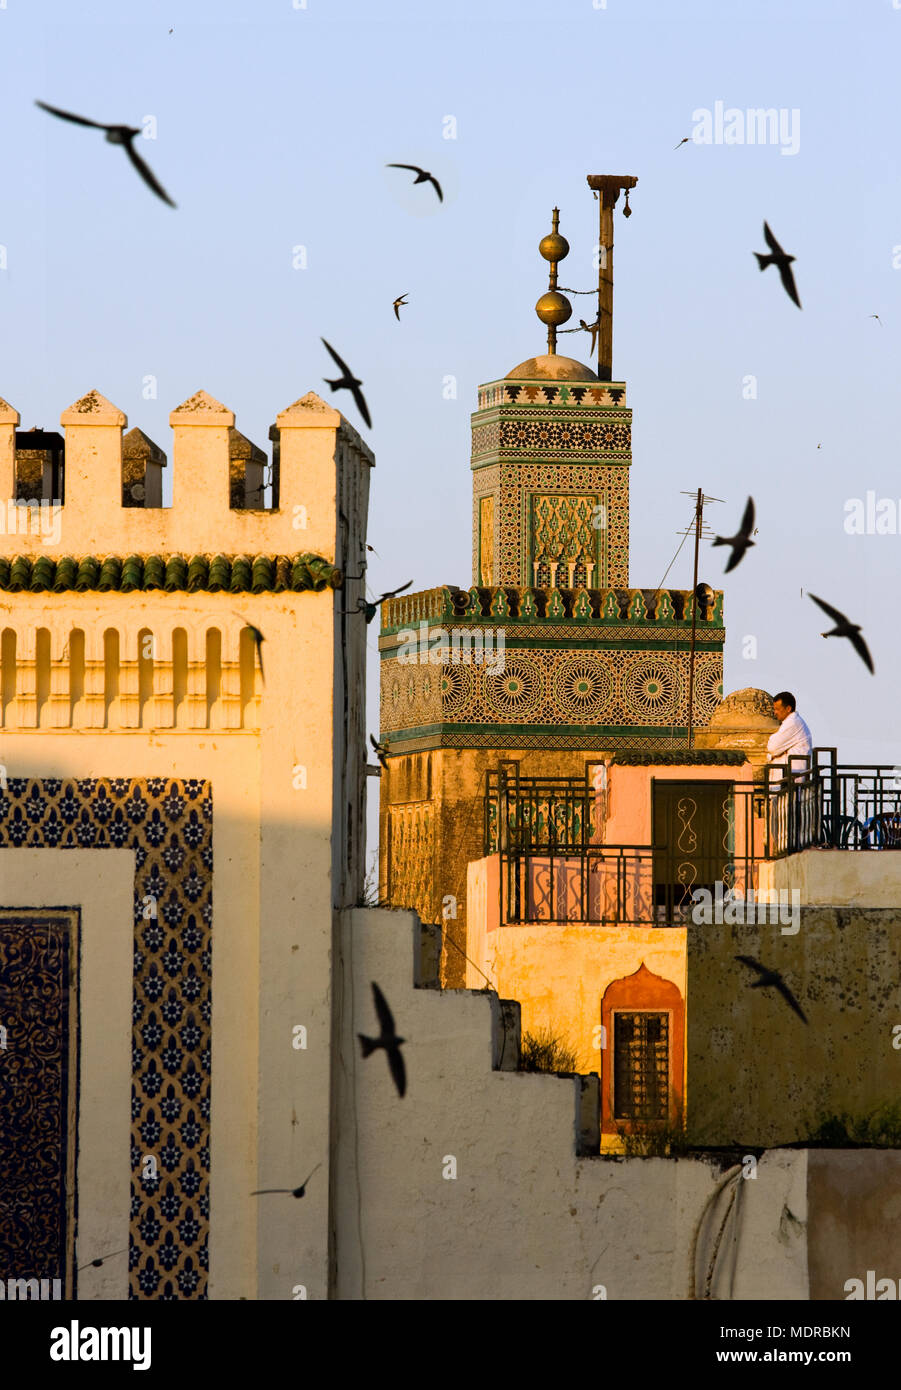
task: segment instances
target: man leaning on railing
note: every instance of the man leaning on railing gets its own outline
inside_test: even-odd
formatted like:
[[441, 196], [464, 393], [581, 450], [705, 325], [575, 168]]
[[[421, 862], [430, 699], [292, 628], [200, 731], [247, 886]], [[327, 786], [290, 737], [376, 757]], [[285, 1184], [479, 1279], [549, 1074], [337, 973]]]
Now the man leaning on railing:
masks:
[[[796, 699], [790, 691], [781, 691], [773, 697], [774, 712], [781, 726], [770, 736], [767, 745], [770, 785], [778, 784], [783, 777], [782, 768], [787, 766], [789, 773], [803, 770], [807, 765], [812, 749], [812, 741], [809, 728], [796, 710]], [[786, 789], [785, 795], [775, 795], [770, 804], [770, 853], [792, 848], [797, 835], [800, 808], [797, 793], [793, 794]]]

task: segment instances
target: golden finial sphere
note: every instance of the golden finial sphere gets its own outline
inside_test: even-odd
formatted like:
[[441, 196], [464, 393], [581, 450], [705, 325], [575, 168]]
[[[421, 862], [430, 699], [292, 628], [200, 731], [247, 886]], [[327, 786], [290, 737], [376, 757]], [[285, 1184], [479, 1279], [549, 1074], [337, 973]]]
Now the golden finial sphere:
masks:
[[538, 300], [535, 307], [536, 313], [544, 324], [557, 326], [567, 322], [572, 314], [572, 307], [566, 297], [557, 291], [548, 290]]
[[568, 256], [570, 248], [569, 244], [563, 236], [555, 231], [542, 238], [539, 244], [539, 251], [542, 257], [550, 262], [557, 262]]

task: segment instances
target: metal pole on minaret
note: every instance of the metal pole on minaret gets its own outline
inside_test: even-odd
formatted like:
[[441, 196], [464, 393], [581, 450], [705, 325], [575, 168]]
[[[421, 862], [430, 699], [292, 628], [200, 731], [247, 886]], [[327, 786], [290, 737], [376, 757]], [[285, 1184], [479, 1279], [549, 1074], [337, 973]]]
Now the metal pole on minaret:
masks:
[[703, 514], [704, 498], [702, 489], [698, 487], [696, 501], [693, 582], [692, 617], [689, 674], [688, 713], [688, 749], [693, 747], [693, 707], [696, 631], [696, 622], [698, 602], [697, 590], [698, 586], [698, 563]]
[[637, 185], [638, 179], [633, 176], [618, 176], [588, 175], [587, 182], [598, 198], [600, 220], [598, 254], [598, 362], [597, 373], [600, 380], [613, 381], [612, 358], [613, 300], [613, 214], [620, 192], [625, 190], [624, 216], [630, 217], [629, 191]]

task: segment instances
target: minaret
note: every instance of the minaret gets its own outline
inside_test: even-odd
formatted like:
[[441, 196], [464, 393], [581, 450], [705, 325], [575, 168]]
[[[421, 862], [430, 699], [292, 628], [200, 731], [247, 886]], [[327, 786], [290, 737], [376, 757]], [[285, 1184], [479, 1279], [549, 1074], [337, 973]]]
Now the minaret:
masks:
[[[628, 471], [631, 464], [631, 419], [624, 382], [602, 381], [588, 365], [557, 352], [557, 329], [572, 317], [571, 303], [557, 288], [558, 265], [569, 253], [569, 244], [559, 231], [559, 209], [552, 209], [552, 231], [539, 242], [539, 254], [549, 262], [549, 289], [536, 301], [536, 314], [547, 327], [547, 354], [525, 360], [501, 379], [479, 387], [479, 409], [472, 415], [473, 527], [473, 584], [565, 589], [628, 587]], [[609, 315], [599, 314], [601, 325], [609, 326]]]
[[591, 177], [601, 202], [602, 271], [598, 311], [601, 372], [557, 351], [558, 333], [574, 311], [558, 280], [558, 267], [569, 251], [557, 207], [537, 250], [549, 266], [549, 283], [534, 307], [547, 332], [547, 350], [478, 388], [478, 408], [472, 416], [473, 569], [470, 589], [449, 585], [388, 600], [381, 610], [381, 740], [389, 752], [380, 787], [380, 893], [384, 902], [417, 909], [423, 921], [444, 924], [443, 983], [462, 986], [467, 966], [467, 868], [497, 845], [486, 781], [502, 765], [532, 777], [585, 779], [587, 768], [616, 754], [671, 756], [686, 745], [692, 623], [697, 627], [693, 720], [704, 727], [722, 695], [722, 595], [695, 617], [690, 590], [629, 588], [629, 471], [631, 464], [631, 416], [624, 381], [612, 381], [612, 217], [618, 194], [636, 185], [632, 176]]

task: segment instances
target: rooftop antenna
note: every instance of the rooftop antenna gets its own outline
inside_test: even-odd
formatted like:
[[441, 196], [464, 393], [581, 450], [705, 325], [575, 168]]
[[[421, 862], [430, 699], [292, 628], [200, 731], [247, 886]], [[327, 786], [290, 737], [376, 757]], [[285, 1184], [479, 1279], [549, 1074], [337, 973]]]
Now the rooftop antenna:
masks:
[[696, 634], [696, 624], [698, 604], [698, 570], [699, 546], [702, 534], [711, 535], [710, 530], [704, 531], [703, 511], [706, 503], [713, 502], [720, 502], [724, 500], [706, 496], [700, 486], [695, 493], [682, 491], [682, 495], [695, 496], [695, 515], [693, 524], [695, 536], [694, 553], [691, 633], [690, 646], [688, 715], [688, 749], [693, 748], [693, 711]]

